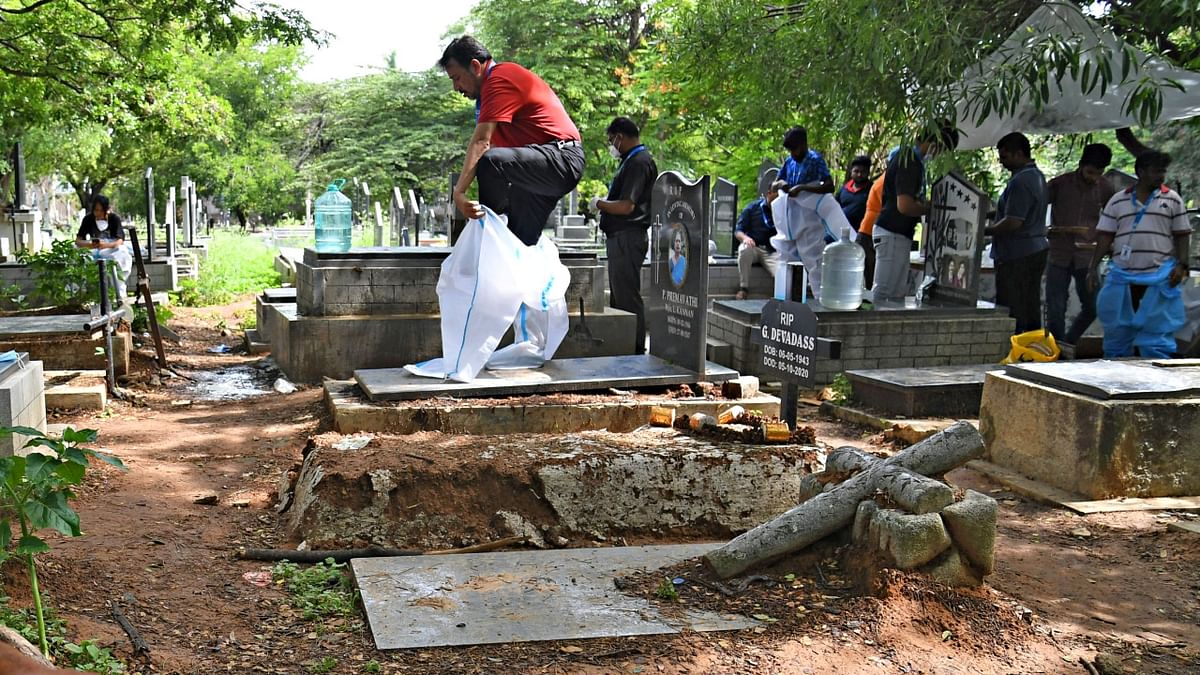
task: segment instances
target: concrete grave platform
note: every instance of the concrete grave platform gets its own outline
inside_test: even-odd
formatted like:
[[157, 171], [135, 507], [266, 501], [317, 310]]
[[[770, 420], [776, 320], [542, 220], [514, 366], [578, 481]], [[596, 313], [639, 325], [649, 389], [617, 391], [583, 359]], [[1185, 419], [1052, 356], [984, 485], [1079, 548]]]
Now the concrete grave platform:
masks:
[[105, 370], [46, 370], [44, 374], [45, 384], [45, 406], [50, 409], [77, 409], [97, 411], [105, 410], [107, 390], [105, 382], [106, 376]]
[[889, 414], [897, 414], [909, 417], [932, 416], [959, 417], [964, 416], [973, 417], [978, 414], [986, 372], [1002, 368], [995, 364], [968, 365], [846, 371], [846, 375], [852, 385], [854, 399], [873, 409]]
[[[106, 342], [101, 331], [89, 335], [79, 332], [83, 324], [79, 323], [74, 334], [60, 334], [54, 335], [9, 333], [7, 337], [0, 336], [0, 352], [11, 350], [28, 353], [31, 360], [42, 360], [47, 368], [58, 370], [97, 370], [107, 368], [103, 350]], [[122, 375], [128, 372], [132, 347], [132, 335], [126, 331], [119, 331], [113, 335], [113, 357], [115, 374]], [[76, 326], [72, 317], [70, 326]]]
[[[930, 306], [918, 307], [910, 297], [903, 306], [879, 307], [870, 311], [836, 311], [813, 305], [818, 321], [818, 337], [842, 341], [840, 359], [817, 359], [814, 384], [828, 384], [839, 373], [849, 370], [938, 367], [998, 363], [1009, 351], [1014, 322], [1003, 308], [998, 309], [990, 303], [980, 301], [975, 308]], [[770, 379], [760, 368], [762, 346], [751, 342], [751, 333], [759, 328], [764, 299], [715, 301], [708, 315], [708, 337], [731, 344], [732, 361], [723, 364], [742, 373]]]
[[281, 497], [288, 536], [315, 549], [373, 545], [400, 548], [440, 549], [461, 546], [463, 541], [491, 541], [514, 534], [499, 518], [524, 521], [522, 532], [536, 535], [534, 545], [560, 547], [575, 541], [617, 536], [663, 536], [664, 531], [720, 540], [769, 519], [799, 503], [803, 476], [824, 467], [824, 453], [814, 447], [788, 444], [769, 446], [713, 442], [667, 429], [652, 428], [626, 434], [595, 432], [471, 436], [435, 433], [342, 435], [331, 433], [316, 435], [290, 490]]
[[757, 621], [743, 616], [685, 609], [676, 617], [665, 617], [646, 599], [623, 594], [613, 586], [617, 577], [674, 564], [707, 553], [715, 544], [702, 544], [474, 554], [356, 559], [350, 564], [378, 650], [681, 633], [682, 629], [699, 632], [743, 629], [757, 625]]
[[[261, 304], [263, 317], [258, 326], [259, 334], [270, 342], [272, 355], [288, 378], [296, 382], [320, 382], [324, 377], [347, 379], [358, 369], [395, 368], [441, 356], [440, 316], [436, 314], [391, 314], [348, 316], [300, 316], [296, 304]], [[587, 312], [582, 319], [576, 306], [570, 312], [568, 333], [555, 356], [563, 358], [633, 354], [636, 317], [631, 313], [607, 307], [596, 313]], [[512, 343], [511, 327], [500, 342], [500, 346]], [[585, 323], [592, 337], [582, 330]]]
[[1095, 500], [1123, 497], [1171, 497], [1200, 495], [1200, 399], [1191, 384], [1200, 368], [1159, 368], [1146, 361], [1102, 361], [1012, 365], [1004, 372], [987, 373], [980, 413], [980, 429], [987, 443], [987, 460], [1037, 481]]
[[[0, 364], [0, 426], [22, 426], [45, 431], [46, 427], [46, 408], [44, 392], [43, 367], [41, 361], [31, 360], [28, 354], [21, 353], [16, 360]], [[0, 439], [0, 456], [10, 456], [20, 453], [29, 436], [14, 434]]]
[[373, 401], [411, 400], [445, 396], [467, 397], [504, 396], [619, 388], [657, 387], [693, 383], [699, 381], [719, 382], [736, 379], [739, 373], [709, 362], [703, 375], [671, 364], [655, 356], [646, 354], [550, 360], [539, 368], [490, 371], [484, 370], [470, 383], [415, 376], [401, 368], [355, 370], [354, 378], [368, 398]]
[[325, 403], [332, 416], [334, 429], [343, 434], [364, 432], [415, 433], [423, 431], [463, 434], [568, 433], [599, 429], [615, 432], [628, 432], [650, 423], [650, 409], [656, 406], [675, 408], [680, 415], [701, 413], [714, 415], [735, 405], [775, 418], [780, 417], [780, 400], [776, 397], [763, 394], [738, 399], [714, 400], [703, 398], [685, 399], [645, 396], [600, 395], [568, 401], [523, 397], [519, 400], [483, 398], [450, 404], [442, 400], [406, 401], [402, 403], [369, 401], [353, 380], [325, 380], [324, 385]]

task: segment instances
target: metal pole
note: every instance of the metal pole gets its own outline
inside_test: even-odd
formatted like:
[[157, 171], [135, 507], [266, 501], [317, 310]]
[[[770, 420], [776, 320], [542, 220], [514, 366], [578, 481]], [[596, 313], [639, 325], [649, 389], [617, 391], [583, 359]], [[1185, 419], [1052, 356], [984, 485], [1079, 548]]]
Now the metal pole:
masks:
[[101, 316], [109, 319], [104, 325], [106, 368], [106, 384], [109, 394], [116, 394], [114, 361], [113, 354], [113, 339], [112, 334], [113, 322], [109, 316], [110, 310], [110, 304], [108, 292], [106, 260], [102, 259], [97, 260], [99, 278], [100, 308]]

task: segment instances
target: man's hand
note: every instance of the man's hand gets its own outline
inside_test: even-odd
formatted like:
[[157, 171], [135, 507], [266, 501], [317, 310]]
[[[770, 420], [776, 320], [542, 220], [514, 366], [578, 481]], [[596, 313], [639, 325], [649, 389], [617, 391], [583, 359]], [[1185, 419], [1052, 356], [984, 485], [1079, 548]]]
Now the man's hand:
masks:
[[1188, 277], [1188, 268], [1177, 263], [1175, 267], [1171, 271], [1168, 278], [1169, 284], [1172, 287], [1176, 287]]
[[461, 213], [469, 219], [478, 219], [483, 217], [484, 212], [481, 206], [478, 202], [469, 200], [465, 194], [456, 192], [453, 196], [455, 205]]
[[597, 214], [601, 213], [600, 209], [598, 205], [601, 200], [601, 197], [593, 197], [588, 203], [590, 211]]
[[745, 236], [740, 239], [741, 248], [746, 249], [753, 249], [757, 247], [755, 240], [749, 236]]
[[1089, 292], [1093, 293], [1097, 292], [1101, 285], [1098, 270], [1096, 267], [1091, 267], [1087, 275], [1086, 284]]

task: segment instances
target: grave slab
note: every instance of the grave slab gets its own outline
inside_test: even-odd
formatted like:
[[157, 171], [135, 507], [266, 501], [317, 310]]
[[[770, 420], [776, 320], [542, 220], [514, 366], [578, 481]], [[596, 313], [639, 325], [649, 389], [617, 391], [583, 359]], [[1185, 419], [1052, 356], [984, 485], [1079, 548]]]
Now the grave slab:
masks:
[[846, 371], [846, 375], [852, 384], [854, 398], [869, 407], [887, 413], [910, 417], [927, 416], [974, 416], [978, 414], [986, 372], [1001, 368], [993, 363], [955, 366], [934, 366], [918, 368], [902, 368]]
[[541, 368], [498, 371], [483, 371], [471, 384], [413, 376], [402, 368], [362, 369], [354, 371], [354, 378], [370, 400], [379, 401], [420, 399], [441, 396], [504, 396], [597, 389], [650, 387], [693, 383], [699, 380], [720, 382], [737, 378], [737, 372], [716, 364], [708, 363], [703, 377], [691, 370], [670, 364], [650, 354], [551, 360]]
[[[0, 339], [17, 339], [31, 337], [79, 335], [84, 332], [85, 325], [93, 318], [88, 314], [74, 314], [68, 315], [20, 316], [3, 317], [0, 321]], [[101, 331], [95, 331], [96, 335]]]
[[646, 599], [624, 595], [614, 587], [614, 579], [637, 570], [653, 569], [701, 555], [718, 545], [701, 544], [427, 556], [356, 559], [350, 563], [378, 650], [679, 633], [682, 629], [701, 632], [744, 629], [757, 624], [750, 618], [688, 609], [677, 618], [665, 618]]
[[1006, 366], [1005, 373], [1017, 379], [1037, 383], [1103, 400], [1135, 400], [1194, 397], [1200, 396], [1200, 366], [1196, 365], [1164, 368], [1156, 361], [1097, 360], [1089, 361], [1014, 364]]

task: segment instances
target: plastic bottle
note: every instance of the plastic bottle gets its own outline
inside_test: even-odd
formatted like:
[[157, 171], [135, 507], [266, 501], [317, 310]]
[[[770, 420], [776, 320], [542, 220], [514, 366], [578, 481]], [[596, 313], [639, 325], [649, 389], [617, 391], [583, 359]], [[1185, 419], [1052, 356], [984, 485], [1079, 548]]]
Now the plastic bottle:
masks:
[[326, 192], [316, 199], [314, 206], [316, 241], [315, 247], [317, 252], [346, 252], [351, 248], [352, 236], [352, 201], [340, 192], [340, 187], [345, 184], [345, 179], [335, 181], [329, 185]]
[[841, 239], [830, 244], [823, 251], [821, 265], [821, 284], [819, 302], [826, 308], [838, 310], [855, 310], [860, 306], [862, 301], [865, 261], [865, 252], [857, 243], [850, 240], [850, 228], [842, 228]]

